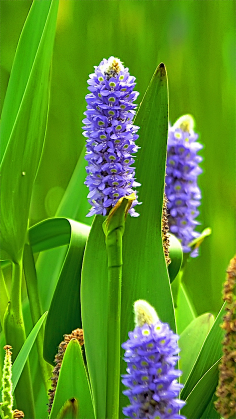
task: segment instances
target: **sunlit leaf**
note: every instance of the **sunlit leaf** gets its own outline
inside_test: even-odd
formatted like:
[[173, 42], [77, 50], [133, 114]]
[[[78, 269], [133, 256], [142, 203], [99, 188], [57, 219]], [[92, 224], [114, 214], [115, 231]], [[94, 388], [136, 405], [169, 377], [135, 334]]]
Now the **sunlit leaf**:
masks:
[[58, 0], [42, 2], [37, 1], [33, 2], [19, 41], [12, 69], [4, 104], [2, 113], [1, 128], [1, 148], [0, 157], [1, 183], [0, 196], [1, 204], [0, 208], [1, 254], [1, 259], [9, 259], [18, 263], [22, 255], [28, 224], [28, 219], [32, 190], [40, 161], [43, 148], [47, 119], [49, 101], [50, 69], [55, 32], [58, 6]]

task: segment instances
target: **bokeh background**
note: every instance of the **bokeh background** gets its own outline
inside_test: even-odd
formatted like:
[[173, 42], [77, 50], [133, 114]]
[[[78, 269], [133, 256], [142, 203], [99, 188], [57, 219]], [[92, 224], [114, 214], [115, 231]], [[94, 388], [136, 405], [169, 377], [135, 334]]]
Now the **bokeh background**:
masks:
[[[235, 251], [236, 236], [235, 221], [235, 188], [236, 184], [235, 167], [235, 110], [235, 86], [236, 42], [235, 8], [236, 4], [235, 0], [60, 0], [60, 4], [52, 68], [52, 85], [48, 127], [44, 152], [34, 189], [31, 211], [31, 225], [45, 218], [54, 216], [74, 169], [84, 144], [81, 128], [84, 110], [88, 75], [93, 72], [93, 66], [99, 64], [102, 59], [113, 55], [120, 58], [137, 79], [137, 89], [140, 93], [138, 103], [143, 96], [156, 66], [162, 61], [166, 64], [169, 80], [169, 94], [170, 98], [169, 115], [172, 124], [182, 114], [191, 113], [196, 121], [196, 129], [204, 146], [202, 153], [204, 160], [202, 164], [203, 172], [199, 180], [203, 196], [201, 208], [199, 231], [208, 226], [212, 228], [212, 235], [204, 241], [201, 247], [201, 256], [187, 264], [184, 280], [199, 314], [210, 311], [216, 314], [221, 305], [221, 288], [227, 266]], [[31, 5], [31, 0], [0, 0], [1, 22], [1, 76], [0, 92], [2, 108], [14, 56], [19, 36]]]

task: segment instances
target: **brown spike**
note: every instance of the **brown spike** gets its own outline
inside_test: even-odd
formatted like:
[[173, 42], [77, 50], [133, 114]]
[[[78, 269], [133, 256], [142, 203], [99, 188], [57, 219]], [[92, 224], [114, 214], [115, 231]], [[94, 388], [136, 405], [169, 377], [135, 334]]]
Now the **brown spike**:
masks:
[[218, 399], [215, 403], [216, 410], [226, 419], [233, 417], [236, 411], [236, 255], [230, 262], [227, 272], [226, 280], [224, 284], [223, 293], [223, 299], [226, 303], [225, 308], [225, 314], [223, 318], [223, 323], [221, 326], [225, 331], [225, 335], [222, 343], [223, 349], [223, 354], [219, 368], [219, 380], [216, 395]]
[[165, 193], [164, 196], [163, 202], [162, 221], [162, 235], [163, 247], [166, 263], [168, 266], [171, 262], [171, 260], [169, 256], [169, 248], [170, 244], [169, 237], [169, 227], [168, 222], [167, 205], [168, 201]]

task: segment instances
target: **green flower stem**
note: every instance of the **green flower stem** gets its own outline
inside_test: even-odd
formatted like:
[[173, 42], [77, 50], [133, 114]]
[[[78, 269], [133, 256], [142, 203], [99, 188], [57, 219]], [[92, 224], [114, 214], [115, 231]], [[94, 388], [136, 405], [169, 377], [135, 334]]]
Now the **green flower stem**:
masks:
[[[38, 290], [37, 277], [34, 260], [32, 249], [30, 245], [26, 244], [24, 248], [23, 262], [23, 266], [25, 277], [30, 308], [33, 325], [34, 326], [42, 315], [42, 310]], [[51, 386], [50, 379], [52, 371], [52, 367], [44, 360], [43, 355], [44, 326], [39, 331], [36, 341], [40, 366], [43, 380], [47, 392]]]
[[[12, 274], [12, 286], [10, 300], [4, 319], [4, 330], [6, 342], [7, 344], [12, 346], [13, 350], [13, 362], [24, 343], [26, 338], [22, 312], [21, 299], [22, 268], [22, 262], [18, 263], [13, 263]], [[26, 418], [35, 419], [33, 392], [29, 365], [29, 361], [27, 361], [15, 390], [15, 395], [17, 406], [20, 409], [24, 411]]]
[[3, 273], [1, 267], [0, 268], [0, 293], [1, 297], [0, 312], [0, 320], [2, 328], [3, 328], [3, 324], [5, 312], [6, 311], [9, 300], [9, 296], [5, 281]]
[[122, 270], [122, 238], [125, 227], [125, 218], [134, 198], [133, 193], [131, 196], [120, 199], [116, 205], [111, 211], [104, 223], [103, 227], [106, 238], [106, 247], [108, 258], [108, 308], [107, 331], [107, 391], [106, 414], [106, 418], [113, 419], [119, 419], [119, 399], [120, 377], [120, 329], [121, 307], [121, 292]]

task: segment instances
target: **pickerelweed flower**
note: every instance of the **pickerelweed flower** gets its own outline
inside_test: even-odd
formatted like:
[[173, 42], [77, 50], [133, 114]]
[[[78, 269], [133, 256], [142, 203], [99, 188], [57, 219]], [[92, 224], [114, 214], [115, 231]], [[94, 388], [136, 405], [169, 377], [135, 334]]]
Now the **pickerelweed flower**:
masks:
[[[83, 127], [86, 140], [86, 154], [85, 158], [88, 162], [87, 171], [87, 175], [85, 183], [89, 188], [88, 200], [92, 207], [88, 215], [101, 214], [105, 216], [121, 197], [128, 196], [134, 192], [133, 188], [141, 185], [135, 181], [135, 170], [132, 166], [134, 159], [133, 153], [136, 153], [139, 147], [135, 143], [138, 137], [137, 133], [138, 127], [132, 124], [137, 105], [133, 103], [138, 96], [138, 92], [134, 91], [135, 83], [135, 77], [130, 76], [128, 68], [125, 68], [118, 58], [111, 57], [107, 60], [102, 60], [99, 66], [95, 66], [95, 72], [88, 77], [90, 77], [88, 81], [90, 94], [86, 95], [87, 109], [85, 113], [86, 117], [82, 122], [86, 125]], [[132, 208], [128, 211], [133, 216], [139, 216], [133, 207], [138, 204], [137, 199], [133, 201]]]
[[[169, 226], [170, 230], [181, 242], [183, 248], [183, 252], [190, 252], [189, 243], [198, 237], [200, 233], [196, 232], [195, 228], [198, 223], [195, 218], [199, 215], [198, 207], [201, 199], [201, 192], [198, 186], [197, 181], [198, 176], [202, 171], [198, 164], [203, 160], [201, 156], [197, 155], [198, 151], [203, 147], [197, 140], [199, 135], [194, 132], [194, 119], [189, 115], [184, 115], [176, 121], [173, 127], [169, 127], [167, 150], [166, 185], [165, 192], [168, 200]], [[195, 258], [198, 254], [198, 247], [190, 255]]]
[[131, 405], [123, 409], [123, 413], [129, 418], [146, 419], [184, 419], [184, 416], [178, 414], [178, 412], [186, 403], [178, 399], [179, 392], [183, 386], [176, 381], [182, 372], [175, 368], [180, 350], [177, 342], [179, 337], [171, 331], [168, 324], [160, 321], [154, 309], [145, 301], [139, 300], [135, 302], [134, 308], [136, 320], [136, 326], [133, 332], [129, 332], [129, 340], [121, 345], [125, 350], [124, 359], [128, 365], [127, 374], [122, 376], [122, 382], [128, 389], [122, 392], [129, 397]]

